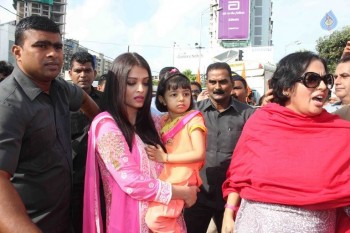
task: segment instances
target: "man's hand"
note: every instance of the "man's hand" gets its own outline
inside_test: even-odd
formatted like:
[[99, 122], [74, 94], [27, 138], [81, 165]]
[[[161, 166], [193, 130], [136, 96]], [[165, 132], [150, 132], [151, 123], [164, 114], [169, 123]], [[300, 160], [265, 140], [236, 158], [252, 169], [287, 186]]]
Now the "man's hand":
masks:
[[347, 41], [346, 45], [343, 51], [341, 58], [345, 58], [343, 57], [348, 56], [350, 55], [350, 41]]
[[198, 96], [197, 101], [200, 101], [208, 98], [209, 96], [208, 91], [207, 90], [203, 90]]
[[41, 233], [40, 229], [33, 223], [27, 214], [23, 203], [13, 185], [10, 181], [11, 176], [7, 171], [0, 170], [0, 204], [1, 202], [0, 209], [0, 233], [20, 233], [24, 232], [29, 233]]
[[272, 90], [273, 89], [268, 89], [264, 95], [264, 96], [261, 106], [263, 106], [269, 103], [271, 103], [272, 99], [273, 99]]

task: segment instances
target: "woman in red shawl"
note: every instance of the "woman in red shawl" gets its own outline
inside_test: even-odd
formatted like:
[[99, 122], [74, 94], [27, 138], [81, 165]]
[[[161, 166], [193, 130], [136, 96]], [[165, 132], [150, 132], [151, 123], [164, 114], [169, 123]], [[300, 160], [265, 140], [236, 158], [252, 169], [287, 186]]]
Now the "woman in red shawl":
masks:
[[[340, 232], [339, 225], [345, 226], [350, 220], [345, 214], [346, 208], [342, 208], [350, 205], [350, 122], [342, 120], [337, 116], [330, 114], [323, 109], [323, 105], [334, 83], [333, 76], [328, 73], [325, 61], [317, 55], [311, 52], [297, 52], [284, 57], [279, 63], [270, 83], [274, 98], [273, 102], [256, 111], [247, 122], [233, 154], [231, 164], [227, 174], [227, 179], [223, 185], [223, 194], [227, 201], [224, 215], [222, 232], [286, 232], [315, 232], [319, 233]], [[237, 216], [235, 215], [239, 205]]]

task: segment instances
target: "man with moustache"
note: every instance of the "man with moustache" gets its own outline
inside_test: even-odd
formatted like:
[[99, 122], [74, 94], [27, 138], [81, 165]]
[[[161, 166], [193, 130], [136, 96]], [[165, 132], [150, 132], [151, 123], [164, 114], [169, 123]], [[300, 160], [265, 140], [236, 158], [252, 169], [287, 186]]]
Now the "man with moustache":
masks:
[[92, 99], [77, 86], [57, 77], [60, 73], [63, 61], [62, 40], [58, 25], [48, 18], [41, 16], [30, 16], [21, 20], [16, 26], [15, 35], [15, 42], [12, 48], [12, 52], [16, 59], [16, 65], [11, 75], [4, 80], [0, 86], [0, 218], [0, 232], [11, 233], [36, 233], [40, 232], [51, 233], [68, 233], [72, 231], [70, 204], [72, 181], [72, 167], [69, 111], [75, 111], [80, 108], [89, 118], [93, 118], [100, 110]]
[[226, 172], [230, 164], [232, 153], [241, 134], [244, 125], [247, 120], [253, 113], [254, 109], [248, 105], [238, 101], [235, 97], [231, 96], [231, 92], [233, 88], [233, 83], [232, 74], [230, 66], [226, 63], [217, 62], [208, 66], [206, 73], [206, 81], [209, 98], [197, 102], [197, 107], [202, 113], [204, 117], [208, 135], [207, 136], [206, 161], [205, 166], [201, 169], [200, 173], [203, 183], [197, 196], [197, 201], [195, 205], [185, 210], [184, 215], [188, 233], [206, 233], [211, 218], [213, 218], [217, 228], [220, 232], [221, 229], [225, 203], [222, 194], [222, 185], [226, 177]]

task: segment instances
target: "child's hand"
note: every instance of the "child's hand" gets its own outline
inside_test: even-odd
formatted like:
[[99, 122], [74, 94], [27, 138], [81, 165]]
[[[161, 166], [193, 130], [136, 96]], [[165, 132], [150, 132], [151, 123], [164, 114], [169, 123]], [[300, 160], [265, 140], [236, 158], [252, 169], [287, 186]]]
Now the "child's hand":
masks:
[[155, 161], [163, 163], [167, 162], [167, 155], [164, 151], [160, 145], [155, 146], [151, 145], [147, 145], [145, 148], [147, 154], [149, 159]]

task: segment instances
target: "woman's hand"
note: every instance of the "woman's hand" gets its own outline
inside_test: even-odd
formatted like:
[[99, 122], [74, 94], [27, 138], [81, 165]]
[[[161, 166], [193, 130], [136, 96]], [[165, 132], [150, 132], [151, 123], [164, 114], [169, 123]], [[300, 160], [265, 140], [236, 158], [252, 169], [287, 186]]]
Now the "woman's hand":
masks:
[[223, 219], [222, 228], [221, 232], [224, 233], [233, 233], [234, 231], [234, 211], [230, 209], [226, 208], [225, 209]]
[[167, 157], [168, 155], [164, 151], [160, 145], [155, 146], [151, 145], [147, 145], [145, 148], [147, 154], [149, 159], [155, 161], [163, 163], [167, 162]]
[[198, 187], [196, 186], [189, 186], [185, 188], [188, 188], [188, 193], [185, 197], [184, 202], [185, 200], [185, 207], [188, 208], [192, 206], [196, 203], [197, 197], [197, 192], [199, 192], [200, 191]]
[[198, 187], [196, 186], [188, 186], [172, 185], [172, 200], [184, 200], [185, 204], [185, 207], [190, 207], [195, 204], [195, 203], [197, 199], [197, 192], [199, 192], [200, 191]]
[[234, 215], [236, 214], [240, 204], [241, 199], [238, 193], [234, 192], [232, 192], [228, 195], [227, 200], [227, 202], [225, 206], [225, 209], [223, 219], [222, 227], [221, 232], [224, 233], [233, 233], [234, 231], [234, 221], [236, 216]]

